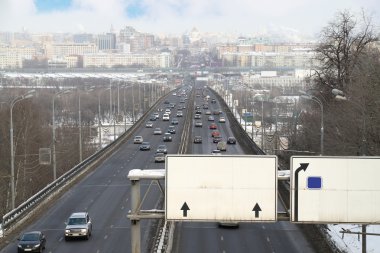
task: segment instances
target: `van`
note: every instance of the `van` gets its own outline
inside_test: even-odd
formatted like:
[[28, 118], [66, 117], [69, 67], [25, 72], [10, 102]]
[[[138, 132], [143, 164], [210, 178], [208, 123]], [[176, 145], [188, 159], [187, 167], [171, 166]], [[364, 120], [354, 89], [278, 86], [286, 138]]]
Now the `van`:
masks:
[[221, 151], [226, 151], [226, 142], [222, 141], [219, 141], [217, 145], [217, 149]]
[[165, 121], [169, 121], [170, 119], [170, 118], [168, 113], [164, 113], [162, 118], [164, 122]]

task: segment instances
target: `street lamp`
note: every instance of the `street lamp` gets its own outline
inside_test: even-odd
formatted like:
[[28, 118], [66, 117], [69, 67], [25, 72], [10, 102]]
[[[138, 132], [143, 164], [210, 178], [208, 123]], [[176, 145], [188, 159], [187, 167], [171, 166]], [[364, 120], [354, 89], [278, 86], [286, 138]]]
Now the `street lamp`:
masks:
[[53, 180], [56, 180], [57, 176], [56, 175], [56, 148], [55, 143], [56, 145], [55, 128], [55, 99], [61, 95], [64, 94], [66, 94], [72, 91], [71, 89], [65, 89], [67, 90], [62, 90], [54, 94], [52, 101], [52, 133], [53, 151]]
[[11, 197], [12, 199], [11, 204], [11, 208], [14, 209], [15, 207], [15, 196], [14, 167], [14, 162], [15, 156], [14, 152], [13, 135], [13, 108], [16, 103], [25, 99], [33, 97], [35, 93], [35, 90], [31, 90], [29, 91], [23, 95], [17, 97], [12, 100], [10, 108], [10, 135], [11, 155]]
[[363, 121], [362, 130], [362, 142], [361, 155], [364, 156], [366, 155], [367, 151], [367, 144], [365, 132], [366, 132], [366, 125], [365, 108], [360, 104], [355, 101], [347, 99], [345, 96], [344, 92], [338, 89], [333, 89], [332, 92], [334, 96], [335, 94], [335, 100], [340, 101], [345, 101], [349, 102], [355, 106], [359, 109], [362, 115], [362, 123]]
[[324, 153], [324, 115], [323, 104], [321, 100], [315, 96], [307, 94], [307, 93], [303, 91], [299, 91], [303, 94], [300, 97], [304, 99], [311, 100], [315, 102], [320, 106], [321, 112], [321, 126], [320, 131], [321, 135], [320, 140], [320, 155], [322, 156]]

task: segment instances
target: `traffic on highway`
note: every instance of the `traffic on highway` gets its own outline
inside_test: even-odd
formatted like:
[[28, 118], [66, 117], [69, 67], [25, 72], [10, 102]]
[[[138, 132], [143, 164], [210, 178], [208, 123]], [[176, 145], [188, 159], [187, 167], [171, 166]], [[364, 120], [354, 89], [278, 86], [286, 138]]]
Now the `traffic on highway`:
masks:
[[[190, 149], [186, 153], [212, 155], [245, 154], [244, 150], [239, 144], [239, 138], [232, 133], [230, 120], [221, 103], [211, 89], [206, 88], [204, 82], [195, 82], [181, 87], [164, 98], [138, 122], [141, 126], [132, 133], [130, 137], [118, 150], [102, 161], [89, 173], [78, 178], [76, 184], [72, 184], [68, 191], [63, 193], [39, 214], [37, 220], [30, 220], [29, 225], [21, 230], [19, 235], [31, 231], [40, 231], [44, 239], [44, 245], [25, 247], [20, 244], [23, 239], [14, 238], [1, 252], [41, 252], [44, 247], [45, 252], [61, 253], [59, 252], [131, 252], [131, 225], [127, 216], [131, 208], [131, 182], [126, 178], [131, 169], [165, 169], [165, 154], [178, 154], [186, 120], [191, 120]], [[176, 224], [172, 252], [314, 252], [311, 245], [296, 225], [286, 222], [252, 224], [218, 221], [220, 222], [185, 222]], [[142, 252], [149, 252], [153, 249], [156, 238], [157, 220], [142, 220], [142, 245]], [[150, 193], [142, 204], [141, 209], [163, 209], [163, 196], [158, 186], [153, 185]], [[142, 194], [148, 189], [149, 184], [142, 184]], [[283, 212], [285, 207], [279, 207]]]

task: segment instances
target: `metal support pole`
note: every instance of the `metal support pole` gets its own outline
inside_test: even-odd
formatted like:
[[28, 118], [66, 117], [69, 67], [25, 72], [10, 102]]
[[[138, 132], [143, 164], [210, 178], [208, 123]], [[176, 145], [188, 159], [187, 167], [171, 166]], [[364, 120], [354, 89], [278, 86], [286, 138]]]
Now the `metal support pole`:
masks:
[[14, 103], [12, 103], [10, 111], [10, 134], [11, 152], [11, 205], [12, 211], [15, 207], [15, 187], [14, 170], [14, 156], [13, 137], [13, 116], [12, 111]]
[[367, 225], [364, 225], [363, 223], [362, 228], [362, 253], [366, 253], [366, 229]]
[[[131, 221], [131, 245], [132, 253], [140, 253], [141, 251], [141, 233], [140, 220], [136, 219], [132, 220]], [[138, 180], [131, 180], [131, 214], [133, 215], [137, 215], [138, 210], [140, 203], [140, 181]]]
[[264, 152], [264, 124], [263, 119], [264, 121], [263, 111], [264, 113], [263, 106], [263, 100], [261, 100], [262, 107], [261, 118], [261, 148]]
[[102, 140], [101, 129], [102, 131], [101, 126], [101, 113], [100, 98], [100, 93], [99, 91], [98, 98], [98, 123], [99, 139], [99, 150], [103, 149], [102, 148]]
[[79, 125], [79, 153], [80, 157], [79, 158], [79, 162], [82, 162], [83, 158], [82, 160], [82, 135], [81, 118], [81, 102], [80, 93], [78, 93], [78, 109], [79, 107], [78, 111]]
[[55, 143], [56, 145], [55, 130], [55, 96], [53, 96], [52, 107], [52, 138], [53, 152], [52, 150], [53, 156], [53, 180], [56, 180], [56, 148]]

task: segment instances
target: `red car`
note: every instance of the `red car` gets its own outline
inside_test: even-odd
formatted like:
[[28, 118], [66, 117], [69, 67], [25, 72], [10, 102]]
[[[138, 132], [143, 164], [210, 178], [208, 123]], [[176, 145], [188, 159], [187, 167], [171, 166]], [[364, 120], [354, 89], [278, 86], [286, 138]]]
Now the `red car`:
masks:
[[211, 123], [213, 124], [210, 124], [209, 129], [217, 129], [217, 125], [215, 123]]
[[220, 136], [220, 132], [218, 131], [212, 131], [211, 134], [212, 137]]

